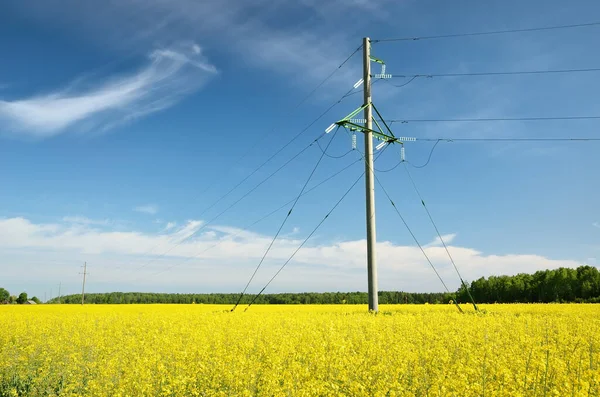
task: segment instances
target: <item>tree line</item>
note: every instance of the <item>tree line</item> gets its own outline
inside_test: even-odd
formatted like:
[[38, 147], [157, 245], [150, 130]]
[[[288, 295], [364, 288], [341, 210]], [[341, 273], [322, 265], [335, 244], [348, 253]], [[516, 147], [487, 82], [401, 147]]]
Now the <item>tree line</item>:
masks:
[[575, 269], [571, 268], [562, 268], [538, 271], [533, 274], [522, 273], [512, 276], [491, 276], [487, 278], [483, 277], [467, 284], [466, 288], [460, 288], [457, 292], [457, 299], [461, 302], [469, 302], [467, 288], [477, 303], [567, 303], [571, 302], [582, 303], [600, 303], [600, 273], [596, 267], [588, 266], [581, 266]]
[[[482, 277], [472, 282], [468, 282], [454, 293], [415, 293], [396, 291], [379, 291], [379, 300], [380, 304], [440, 304], [455, 301], [462, 303], [470, 302], [469, 292], [477, 303], [560, 303], [577, 302], [600, 303], [600, 273], [597, 268], [590, 266], [581, 266], [577, 268], [562, 268], [538, 271], [532, 274], [522, 273], [512, 276], [498, 276]], [[235, 304], [240, 296], [236, 293], [216, 293], [196, 294], [128, 292], [86, 293], [85, 302], [91, 304], [149, 304], [153, 303], [172, 304]], [[368, 304], [368, 296], [366, 292], [306, 292], [302, 293], [284, 293], [260, 295], [253, 303], [257, 304]], [[10, 295], [5, 289], [0, 288], [0, 303], [24, 303], [28, 301], [26, 293], [21, 293], [18, 297]], [[59, 303], [75, 304], [81, 303], [81, 294], [62, 296]], [[248, 294], [243, 297], [240, 304], [244, 305], [250, 303], [256, 296]], [[47, 303], [58, 303], [58, 298], [54, 298]], [[34, 297], [30, 299], [39, 302], [38, 298]]]
[[[152, 303], [167, 304], [235, 304], [239, 298], [240, 293], [217, 293], [195, 294], [128, 292], [113, 292], [109, 293], [90, 293], [85, 295], [85, 303], [92, 304], [148, 304]], [[367, 304], [369, 295], [365, 292], [326, 292], [322, 293], [310, 292], [303, 293], [289, 293], [267, 294], [260, 295], [253, 303], [257, 304]], [[412, 293], [389, 291], [380, 291], [379, 296], [380, 303], [387, 304], [411, 303], [416, 304], [430, 303], [431, 304], [448, 302], [455, 294], [435, 293]], [[81, 294], [61, 296], [61, 303], [74, 304], [81, 303]], [[240, 304], [245, 305], [250, 303], [256, 296], [251, 294], [243, 296]], [[56, 298], [48, 303], [58, 303]]]
[[19, 296], [11, 295], [9, 291], [3, 288], [0, 288], [0, 304], [24, 304], [29, 301], [33, 301], [38, 304], [42, 302], [36, 297], [28, 298], [28, 294], [25, 292], [20, 293]]

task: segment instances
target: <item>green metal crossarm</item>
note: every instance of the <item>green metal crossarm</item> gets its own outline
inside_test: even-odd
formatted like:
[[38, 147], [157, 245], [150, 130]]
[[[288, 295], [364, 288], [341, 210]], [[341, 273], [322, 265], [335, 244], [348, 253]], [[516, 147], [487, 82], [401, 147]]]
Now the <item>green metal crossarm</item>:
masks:
[[373, 61], [380, 64], [385, 64], [385, 62], [384, 61], [373, 56], [370, 56], [371, 61]]
[[355, 123], [350, 122], [346, 120], [342, 120], [335, 123], [337, 125], [345, 128], [348, 127], [352, 130], [357, 130], [363, 132], [371, 132], [375, 138], [384, 141], [391, 143], [396, 143], [403, 144], [403, 142], [399, 141], [396, 137], [387, 135], [381, 132], [371, 129], [365, 127]]
[[[391, 130], [383, 117], [375, 106], [374, 104], [371, 104], [373, 108], [385, 126], [387, 130], [391, 136], [394, 136], [393, 132]], [[377, 124], [380, 129], [382, 128]], [[377, 123], [376, 119], [375, 122]]]
[[[375, 118], [372, 118], [372, 119], [375, 123], [377, 127], [378, 128], [380, 133], [384, 133], [383, 129], [381, 127], [378, 122]], [[393, 136], [393, 134], [390, 135]]]
[[341, 120], [339, 121], [347, 121], [355, 116], [360, 112], [362, 111], [367, 107], [371, 105], [372, 104], [366, 104], [358, 108], [345, 117]]

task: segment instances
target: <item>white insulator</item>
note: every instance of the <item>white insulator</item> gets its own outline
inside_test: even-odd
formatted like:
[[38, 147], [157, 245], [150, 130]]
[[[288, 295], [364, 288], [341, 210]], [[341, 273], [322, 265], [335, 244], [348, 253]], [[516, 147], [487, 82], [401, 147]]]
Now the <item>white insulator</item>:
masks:
[[403, 145], [401, 148], [400, 155], [401, 153], [401, 161], [405, 161], [405, 149]]
[[353, 150], [357, 149], [357, 138], [355, 133], [353, 133], [352, 136], [352, 148]]

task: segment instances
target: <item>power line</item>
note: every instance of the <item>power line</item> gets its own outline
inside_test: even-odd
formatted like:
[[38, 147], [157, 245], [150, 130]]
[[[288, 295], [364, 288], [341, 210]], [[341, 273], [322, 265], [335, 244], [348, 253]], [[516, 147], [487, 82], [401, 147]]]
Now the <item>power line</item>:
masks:
[[541, 27], [519, 29], [499, 30], [494, 31], [472, 32], [440, 35], [420, 36], [406, 37], [371, 40], [371, 43], [406, 41], [412, 41], [434, 39], [451, 38], [492, 35], [516, 33], [554, 30], [575, 28], [590, 27], [600, 25], [600, 22], [592, 22], [590, 23], [585, 23], [565, 25], [560, 25]]
[[302, 104], [309, 98], [321, 87], [337, 73], [362, 47], [362, 44], [353, 52], [335, 69], [308, 94], [303, 98], [299, 105], [296, 106], [296, 108], [300, 106]]
[[596, 72], [600, 71], [600, 68], [582, 68], [580, 69], [568, 69], [546, 70], [515, 71], [485, 72], [444, 73], [420, 74], [392, 74], [391, 78], [409, 78], [413, 79], [418, 78], [451, 77], [483, 76], [519, 75], [528, 75], [551, 74], [577, 73]]
[[[600, 138], [417, 138], [416, 141], [433, 141], [435, 142], [430, 151], [426, 162], [421, 165], [415, 165], [409, 161], [404, 161], [415, 168], [424, 168], [430, 163], [434, 151], [440, 142], [446, 142], [450, 143], [455, 142], [484, 142], [488, 141], [493, 142], [550, 142], [570, 141], [575, 142], [596, 141], [600, 141]], [[397, 167], [401, 163], [398, 163], [393, 169]], [[388, 170], [382, 172], [388, 172]]]
[[302, 242], [286, 261], [282, 265], [266, 284], [252, 300], [246, 308], [245, 311], [249, 308], [264, 291], [280, 273], [295, 256], [299, 251], [314, 234], [327, 219], [331, 214], [339, 205], [343, 200], [363, 177], [365, 174], [364, 170], [363, 172], [345, 192], [339, 200], [335, 204], [332, 208]]
[[[410, 76], [410, 79], [406, 82], [402, 84], [397, 85], [392, 83], [387, 79], [380, 79], [383, 80], [390, 85], [395, 86], [393, 87], [399, 88], [403, 87], [409, 84], [419, 77], [424, 77], [426, 76], [417, 75], [413, 75], [415, 76]], [[400, 77], [397, 75], [392, 75], [392, 77]]]
[[438, 139], [432, 147], [429, 153], [427, 160], [424, 164], [417, 166], [407, 161], [407, 163], [408, 163], [415, 168], [423, 168], [427, 166], [430, 162], [432, 157], [432, 155], [436, 147], [442, 140], [440, 139]]
[[[385, 173], [390, 172], [397, 168], [403, 161], [401, 157], [400, 160], [393, 166], [391, 168], [382, 170], [375, 167], [374, 166], [374, 170], [380, 173]], [[385, 145], [380, 153], [377, 157], [376, 159], [380, 159], [379, 158], [383, 153], [390, 145], [388, 144], [389, 145]], [[364, 153], [360, 152], [360, 155], [363, 156], [363, 154]]]
[[[262, 293], [293, 258], [296, 254], [305, 244], [324, 222], [329, 216], [337, 207], [341, 202], [358, 182], [362, 179], [366, 172], [363, 172], [360, 177], [356, 180], [321, 221], [311, 232], [295, 251], [292, 254], [269, 281], [253, 299], [245, 310], [246, 311], [256, 300]], [[377, 156], [378, 158], [384, 153], [388, 146], [385, 146]], [[361, 153], [362, 158], [351, 164], [352, 165], [360, 161], [364, 161], [364, 157]]]
[[[200, 217], [228, 196], [240, 186], [254, 175], [273, 159], [301, 136], [305, 132], [323, 117], [334, 107], [350, 95], [354, 88], [352, 88], [337, 101], [329, 107], [296, 135], [292, 138], [265, 161], [262, 163], [232, 188], [218, 199], [202, 211], [197, 217]], [[362, 47], [362, 44], [353, 52], [335, 69], [324, 79], [308, 94], [287, 113], [290, 114], [297, 109], [338, 72]], [[248, 154], [252, 153], [257, 146], [265, 139], [277, 130], [273, 129], [270, 133], [264, 134], [262, 139], [257, 140], [255, 144], [239, 158], [233, 164], [230, 168], [231, 170], [242, 161]], [[203, 194], [209, 190], [222, 179], [217, 176], [209, 185], [201, 194]], [[155, 247], [144, 253], [144, 256], [151, 253], [157, 248]], [[164, 256], [164, 253], [159, 256]], [[119, 266], [116, 269], [123, 267]]]
[[[222, 196], [201, 213], [202, 214], [226, 198], [230, 194], [257, 172], [261, 169], [275, 157], [280, 153], [323, 117], [334, 107], [341, 102], [354, 91], [354, 87], [348, 91], [337, 101], [330, 106], [308, 125], [270, 157], [224, 195]], [[211, 222], [215, 220], [252, 192], [267, 180], [263, 180], [245, 195], [228, 207], [209, 222], [205, 223], [202, 227], [180, 241], [165, 252], [162, 253], [155, 258], [153, 260], [163, 257], [169, 252], [196, 234]], [[287, 162], [268, 178], [268, 179], [288, 164], [301, 153], [324, 136], [326, 134], [322, 134], [317, 138], [311, 144], [302, 151]], [[137, 270], [146, 266], [153, 261], [152, 260], [136, 269]], [[120, 265], [117, 269], [121, 267]]]
[[261, 186], [303, 153], [321, 138], [325, 136], [324, 132], [316, 139], [304, 148], [276, 170], [256, 185], [237, 200], [235, 201], [207, 222], [206, 222], [199, 228], [173, 245], [166, 251], [147, 262], [143, 265], [133, 270], [138, 270], [145, 267], [157, 259], [163, 257], [174, 249], [179, 246], [205, 228], [248, 196]]
[[262, 257], [249, 280], [240, 295], [235, 305], [231, 310], [233, 312], [237, 307], [245, 293], [250, 284], [254, 278], [271, 249], [286, 223], [299, 200], [313, 176], [325, 155], [327, 150], [335, 138], [340, 127], [338, 127], [329, 141], [325, 149], [322, 153], [303, 186], [287, 214], [281, 224], [273, 238]]
[[[230, 237], [236, 237], [243, 232], [275, 214], [294, 202], [295, 199], [292, 199], [250, 224], [244, 227], [239, 231]], [[225, 240], [220, 240], [220, 241], [190, 257], [188, 257], [182, 261], [156, 273], [150, 275], [150, 277], [162, 274], [176, 267], [181, 265], [191, 259], [196, 258], [200, 255], [222, 244]], [[357, 160], [349, 164], [323, 180], [311, 188], [305, 191], [301, 196], [308, 194], [348, 169], [362, 160], [358, 159]]]
[[453, 258], [450, 253], [448, 248], [437, 226], [432, 217], [431, 213], [426, 205], [424, 200], [411, 174], [408, 169], [405, 163], [404, 168], [410, 180], [412, 185], [420, 200], [423, 207], [428, 215], [429, 219], [435, 230], [459, 278], [462, 286], [464, 287], [474, 307], [475, 311], [479, 311], [479, 310], [469, 290], [458, 269]]
[[319, 142], [317, 142], [317, 145], [318, 147], [325, 156], [334, 159], [340, 159], [346, 156], [351, 153], [354, 149], [351, 149], [341, 155], [330, 155], [326, 153], [326, 152], [321, 146]]
[[375, 168], [374, 167], [375, 171], [376, 171], [380, 173], [385, 173], [390, 172], [397, 168], [397, 167], [404, 161], [400, 160], [395, 165], [388, 169], [382, 170]]
[[596, 115], [589, 115], [585, 116], [564, 116], [532, 117], [505, 117], [483, 118], [473, 118], [435, 119], [395, 119], [387, 120], [388, 123], [427, 123], [460, 122], [493, 122], [516, 121], [557, 121], [580, 120], [596, 120], [600, 119], [600, 116]]
[[[378, 177], [376, 176], [376, 180], [379, 185], [386, 196], [390, 202], [395, 211], [402, 221], [404, 225], [422, 253], [429, 264], [444, 287], [449, 294], [451, 292], [443, 280], [435, 267], [414, 234], [403, 217], [393, 201], [381, 183]], [[461, 313], [463, 312], [458, 303], [455, 304]]]
[[[312, 90], [299, 102], [286, 114], [291, 114], [303, 104], [320, 88], [328, 81], [362, 48], [361, 44], [357, 49], [353, 52], [337, 67]], [[263, 135], [261, 139], [257, 140], [254, 145], [239, 158], [230, 168], [231, 169], [240, 163], [248, 154], [252, 153], [257, 146], [276, 131], [275, 128], [268, 133]], [[237, 185], [233, 189], [233, 190], [242, 183], [244, 182], [257, 171], [261, 168], [290, 144], [300, 135], [313, 125], [312, 124], [302, 131], [289, 142], [281, 148], [264, 163], [259, 166], [256, 170], [245, 178]], [[208, 188], [203, 191], [203, 194], [222, 179], [217, 176], [211, 183]], [[203, 211], [204, 212], [211, 208], [211, 206]]]
[[[376, 181], [390, 202], [395, 211], [400, 218], [406, 228], [416, 244], [419, 248], [432, 269], [448, 293], [450, 293], [449, 289], [443, 280], [435, 267], [421, 245], [404, 218], [398, 209], [385, 188], [381, 182], [376, 174], [374, 174]], [[458, 309], [462, 313], [463, 311], [456, 302], [455, 303]], [[364, 159], [364, 155], [358, 150], [359, 155]], [[389, 145], [389, 144], [385, 146], [386, 149]]]
[[510, 142], [533, 142], [556, 141], [570, 141], [577, 142], [596, 141], [600, 141], [600, 138], [417, 138], [417, 141], [434, 141], [457, 142], [466, 142], [470, 141], [477, 142], [484, 142], [488, 141], [493, 142], [503, 141]]

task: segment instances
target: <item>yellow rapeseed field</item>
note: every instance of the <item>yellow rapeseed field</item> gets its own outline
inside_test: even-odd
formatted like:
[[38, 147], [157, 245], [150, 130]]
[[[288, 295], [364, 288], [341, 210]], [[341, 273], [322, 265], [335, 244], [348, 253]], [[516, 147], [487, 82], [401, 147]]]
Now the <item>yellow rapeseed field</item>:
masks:
[[0, 396], [384, 396], [600, 396], [600, 305], [483, 305], [484, 313], [476, 315], [468, 305], [461, 316], [452, 305], [416, 305], [382, 306], [379, 315], [368, 314], [365, 306], [254, 306], [248, 311], [229, 312], [230, 306], [200, 305], [41, 305], [37, 306], [0, 306]]

